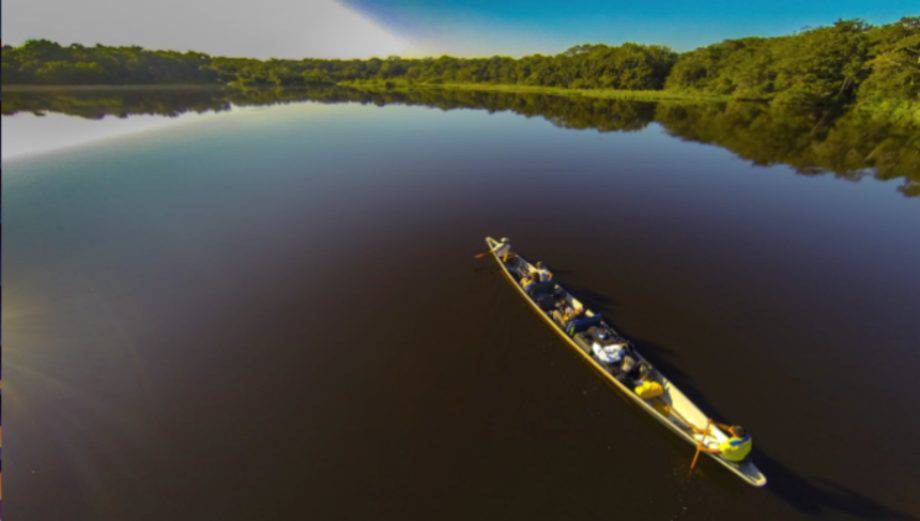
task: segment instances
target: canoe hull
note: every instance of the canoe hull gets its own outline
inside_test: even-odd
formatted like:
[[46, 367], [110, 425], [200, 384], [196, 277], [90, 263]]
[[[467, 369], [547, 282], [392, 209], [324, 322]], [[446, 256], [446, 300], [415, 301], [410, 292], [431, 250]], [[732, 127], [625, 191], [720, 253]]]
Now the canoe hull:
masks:
[[[594, 368], [596, 372], [657, 420], [694, 447], [698, 444], [697, 440], [668, 416], [662, 414], [647, 401], [641, 398], [610, 373], [597, 361], [577, 345], [530, 297], [518, 283], [505, 264], [494, 251], [500, 243], [491, 237], [486, 237], [486, 243], [493, 258], [499, 266], [504, 276], [538, 315], [577, 353]], [[748, 462], [743, 465], [737, 465], [710, 453], [705, 454], [752, 486], [760, 487], [766, 484], [766, 478], [753, 463]], [[691, 407], [682, 409], [681, 414], [695, 425], [704, 427], [707, 417], [675, 386], [667, 379], [665, 386], [673, 405], [677, 406], [677, 401], [683, 401]]]

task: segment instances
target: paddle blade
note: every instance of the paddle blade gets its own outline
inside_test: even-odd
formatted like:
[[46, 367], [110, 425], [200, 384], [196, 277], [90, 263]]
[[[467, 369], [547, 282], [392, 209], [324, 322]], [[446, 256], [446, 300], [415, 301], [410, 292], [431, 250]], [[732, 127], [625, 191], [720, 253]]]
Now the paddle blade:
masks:
[[474, 254], [474, 259], [480, 259], [488, 255], [491, 252], [482, 252], [475, 255]]
[[693, 471], [697, 462], [701, 451], [702, 445], [702, 443], [698, 443], [696, 451], [690, 465], [689, 475], [692, 476]]

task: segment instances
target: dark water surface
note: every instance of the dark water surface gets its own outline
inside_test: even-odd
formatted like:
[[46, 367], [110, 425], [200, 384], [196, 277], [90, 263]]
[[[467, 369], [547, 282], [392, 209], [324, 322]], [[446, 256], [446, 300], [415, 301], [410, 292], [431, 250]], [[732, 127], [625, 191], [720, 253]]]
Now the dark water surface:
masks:
[[[757, 167], [722, 148], [674, 139], [656, 122], [613, 134], [557, 127], [543, 119], [474, 110], [441, 111], [417, 106], [303, 103], [241, 110], [92, 145], [3, 162], [4, 480], [8, 519], [683, 519], [908, 518], [920, 514], [920, 420], [917, 416], [920, 324], [920, 202], [869, 176], [858, 182], [796, 175], [790, 166]], [[709, 460], [688, 480], [692, 449], [609, 388], [536, 317], [490, 262], [472, 260], [486, 234], [510, 236], [524, 256], [547, 261], [562, 283], [606, 314], [657, 366], [718, 419], [742, 423], [755, 434], [755, 459], [771, 481], [766, 489], [752, 489]]]

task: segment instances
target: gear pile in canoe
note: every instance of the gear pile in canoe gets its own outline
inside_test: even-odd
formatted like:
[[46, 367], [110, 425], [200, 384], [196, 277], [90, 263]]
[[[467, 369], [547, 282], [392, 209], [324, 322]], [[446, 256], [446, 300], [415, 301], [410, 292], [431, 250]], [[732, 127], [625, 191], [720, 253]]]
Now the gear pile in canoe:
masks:
[[505, 276], [540, 316], [578, 353], [602, 376], [657, 420], [697, 449], [691, 466], [691, 473], [700, 453], [705, 454], [753, 486], [764, 486], [767, 480], [750, 459], [751, 437], [739, 426], [732, 426], [714, 422], [637, 351], [632, 343], [612, 328], [604, 317], [587, 308], [553, 279], [553, 274], [540, 263], [532, 264], [513, 251], [507, 237], [499, 241], [487, 236], [486, 243], [492, 256], [501, 268]]

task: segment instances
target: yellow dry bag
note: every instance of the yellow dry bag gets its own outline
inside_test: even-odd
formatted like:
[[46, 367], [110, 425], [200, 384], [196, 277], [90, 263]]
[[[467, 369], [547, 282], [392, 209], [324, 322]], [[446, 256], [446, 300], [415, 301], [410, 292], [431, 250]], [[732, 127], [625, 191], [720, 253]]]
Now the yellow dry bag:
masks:
[[662, 395], [664, 391], [662, 386], [658, 382], [652, 381], [646, 381], [635, 388], [635, 391], [638, 396], [644, 399], [651, 399]]

